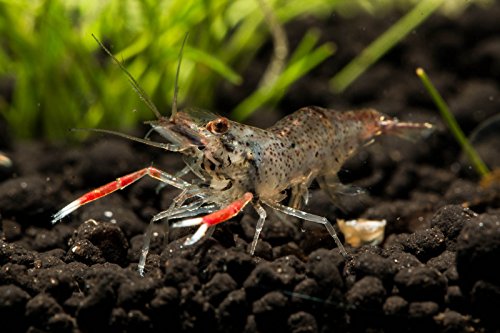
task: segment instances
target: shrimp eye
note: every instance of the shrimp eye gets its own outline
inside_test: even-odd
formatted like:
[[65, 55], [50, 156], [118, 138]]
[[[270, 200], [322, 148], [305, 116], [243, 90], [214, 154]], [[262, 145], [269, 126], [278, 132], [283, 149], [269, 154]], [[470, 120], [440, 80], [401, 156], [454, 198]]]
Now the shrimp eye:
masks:
[[229, 128], [229, 123], [227, 119], [223, 117], [222, 117], [215, 120], [209, 122], [206, 126], [207, 129], [211, 132], [215, 134], [223, 134], [227, 132]]

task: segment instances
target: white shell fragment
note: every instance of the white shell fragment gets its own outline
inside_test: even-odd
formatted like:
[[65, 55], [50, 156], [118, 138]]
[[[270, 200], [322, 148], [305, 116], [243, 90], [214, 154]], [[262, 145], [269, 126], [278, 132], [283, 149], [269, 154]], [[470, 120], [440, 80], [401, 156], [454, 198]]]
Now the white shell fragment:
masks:
[[359, 219], [346, 221], [338, 218], [337, 222], [340, 229], [344, 236], [347, 243], [354, 247], [359, 247], [363, 245], [378, 245], [383, 241], [385, 228], [386, 224], [386, 220], [375, 220]]
[[12, 166], [12, 162], [10, 158], [5, 155], [4, 153], [0, 152], [0, 166], [8, 168]]

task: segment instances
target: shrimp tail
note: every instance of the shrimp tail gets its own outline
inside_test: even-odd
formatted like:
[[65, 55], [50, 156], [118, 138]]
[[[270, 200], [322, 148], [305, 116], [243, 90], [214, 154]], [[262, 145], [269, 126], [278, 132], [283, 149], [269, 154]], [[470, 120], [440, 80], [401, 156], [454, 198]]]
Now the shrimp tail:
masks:
[[429, 136], [433, 131], [435, 127], [429, 123], [425, 123], [401, 122], [396, 119], [388, 119], [379, 121], [380, 130], [380, 134], [384, 135], [388, 135], [400, 137], [407, 140], [415, 142], [421, 139]]

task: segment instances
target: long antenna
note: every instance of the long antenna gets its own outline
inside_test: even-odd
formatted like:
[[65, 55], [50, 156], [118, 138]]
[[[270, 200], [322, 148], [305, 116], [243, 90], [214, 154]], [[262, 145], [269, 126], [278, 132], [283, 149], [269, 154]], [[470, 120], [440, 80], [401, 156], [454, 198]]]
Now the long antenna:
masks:
[[183, 50], [189, 35], [189, 33], [186, 33], [179, 54], [178, 59], [178, 63], [175, 80], [174, 87], [174, 93], [172, 107], [170, 120], [174, 117], [177, 112], [177, 99], [179, 87], [178, 86], [178, 82], [180, 70], [182, 59], [183, 54]]
[[150, 98], [146, 93], [140, 86], [134, 78], [123, 65], [103, 44], [93, 33], [92, 36], [105, 52], [107, 53], [126, 75], [133, 88], [139, 96], [140, 98], [146, 105], [155, 115], [157, 119], [163, 118], [162, 116]]
[[151, 146], [171, 151], [180, 151], [180, 149], [176, 150], [172, 148], [174, 146], [173, 145], [166, 143], [162, 143], [136, 137], [119, 132], [110, 130], [103, 129], [89, 128], [73, 128], [70, 130], [75, 131], [87, 131], [92, 132], [103, 133], [117, 136], [125, 138], [134, 141]]

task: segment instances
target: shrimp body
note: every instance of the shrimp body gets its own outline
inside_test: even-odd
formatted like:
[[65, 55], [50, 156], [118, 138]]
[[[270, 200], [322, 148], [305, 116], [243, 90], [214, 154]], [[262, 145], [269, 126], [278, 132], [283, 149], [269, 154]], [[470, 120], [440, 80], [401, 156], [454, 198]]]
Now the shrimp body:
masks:
[[280, 202], [284, 197], [284, 191], [295, 186], [307, 185], [316, 178], [334, 177], [348, 158], [352, 156], [359, 147], [365, 145], [381, 134], [391, 134], [402, 135], [405, 131], [431, 129], [431, 124], [402, 123], [390, 118], [375, 110], [370, 109], [342, 112], [316, 107], [305, 107], [284, 118], [271, 127], [265, 130], [229, 121], [227, 131], [211, 141], [205, 148], [205, 164], [215, 160], [217, 164], [205, 169], [211, 174], [212, 179], [225, 179], [231, 181], [235, 198], [249, 191], [262, 200]]
[[[432, 129], [432, 124], [400, 122], [372, 109], [342, 112], [315, 107], [305, 107], [284, 118], [268, 129], [261, 129], [234, 122], [222, 117], [216, 117], [210, 113], [198, 118], [190, 118], [189, 113], [180, 112], [170, 119], [171, 123], [177, 124], [177, 118], [183, 119], [198, 136], [198, 154], [194, 165], [208, 181], [209, 190], [206, 194], [205, 201], [214, 202], [219, 207], [232, 207], [233, 204], [241, 210], [250, 200], [259, 215], [259, 219], [250, 251], [253, 254], [267, 214], [262, 204], [280, 212], [324, 225], [337, 244], [342, 254], [347, 254], [329, 221], [325, 218], [299, 210], [302, 204], [307, 204], [309, 184], [315, 179], [336, 204], [340, 193], [345, 191], [346, 187], [338, 181], [337, 173], [343, 164], [359, 147], [372, 142], [375, 137], [384, 134], [408, 137], [414, 132], [418, 133]], [[207, 230], [215, 219], [211, 216], [206, 218], [195, 218], [173, 224], [174, 228], [201, 224], [200, 230]], [[195, 243], [204, 233], [203, 231], [188, 239], [187, 244]], [[287, 195], [289, 189], [291, 194], [288, 206], [281, 204]]]
[[[316, 107], [305, 107], [284, 118], [268, 129], [262, 129], [234, 122], [207, 111], [192, 108], [177, 112], [170, 117], [162, 117], [148, 123], [170, 143], [153, 142], [106, 130], [99, 131], [118, 135], [153, 146], [183, 154], [187, 165], [180, 175], [192, 172], [199, 180], [189, 182], [153, 167], [148, 167], [129, 174], [89, 192], [66, 206], [53, 216], [54, 223], [83, 205], [127, 186], [147, 175], [182, 190], [169, 209], [159, 213], [151, 219], [151, 224], [160, 219], [177, 219], [193, 217], [173, 223], [172, 227], [184, 227], [200, 225], [198, 231], [186, 240], [185, 244], [190, 245], [201, 239], [208, 229], [237, 215], [250, 202], [259, 216], [254, 237], [249, 251], [253, 254], [267, 215], [264, 206], [285, 214], [324, 225], [344, 256], [348, 255], [331, 224], [326, 218], [299, 210], [302, 205], [307, 204], [309, 184], [315, 179], [337, 205], [338, 193], [344, 191], [344, 186], [338, 181], [337, 174], [343, 163], [361, 146], [371, 142], [377, 135], [388, 134], [406, 136], [412, 132], [421, 132], [431, 128], [431, 124], [400, 122], [372, 109], [342, 112]], [[139, 272], [143, 274], [152, 229], [148, 228], [139, 266]], [[290, 192], [288, 205], [281, 204]]]
[[[176, 111], [177, 78], [171, 117], [163, 117], [146, 94], [132, 76], [114, 56], [96, 39], [101, 46], [123, 70], [137, 93], [158, 119], [147, 123], [168, 142], [155, 142], [108, 130], [93, 129], [93, 131], [116, 135], [162, 149], [183, 154], [186, 167], [174, 175], [151, 166], [130, 173], [83, 195], [67, 205], [54, 215], [51, 222], [55, 223], [82, 206], [128, 186], [146, 176], [182, 190], [168, 209], [153, 216], [146, 234], [138, 266], [140, 274], [143, 275], [152, 232], [151, 224], [162, 219], [181, 219], [171, 227], [186, 227], [199, 225], [198, 230], [184, 242], [186, 246], [199, 241], [211, 227], [232, 218], [243, 210], [246, 205], [251, 204], [259, 216], [250, 250], [253, 255], [267, 216], [266, 207], [287, 215], [324, 225], [343, 255], [348, 256], [331, 223], [326, 218], [299, 210], [302, 205], [307, 204], [309, 184], [315, 179], [338, 206], [337, 194], [346, 188], [338, 181], [337, 174], [343, 163], [361, 146], [371, 142], [377, 135], [388, 134], [406, 137], [413, 132], [419, 133], [431, 129], [431, 124], [400, 122], [372, 109], [342, 112], [316, 107], [305, 107], [284, 118], [268, 129], [262, 129], [238, 123], [204, 110], [193, 108]], [[188, 181], [181, 178], [189, 172], [198, 178]], [[290, 198], [286, 205], [282, 204], [289, 192]]]
[[375, 121], [371, 116], [371, 111], [341, 112], [315, 107], [307, 107], [301, 109], [278, 122], [267, 130], [275, 135], [276, 140], [271, 141], [266, 145], [265, 154], [260, 167], [264, 171], [259, 174], [257, 190], [264, 198], [275, 195], [290, 187], [308, 182], [323, 174], [335, 174], [339, 171], [345, 160], [351, 156], [357, 148], [368, 141], [376, 135], [375, 126], [371, 127], [367, 121]]

